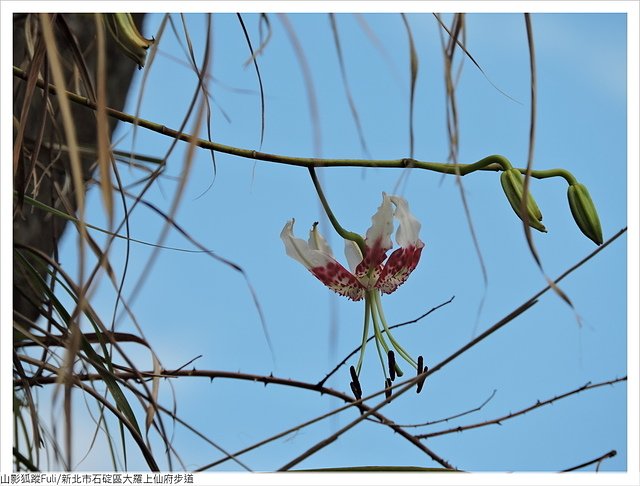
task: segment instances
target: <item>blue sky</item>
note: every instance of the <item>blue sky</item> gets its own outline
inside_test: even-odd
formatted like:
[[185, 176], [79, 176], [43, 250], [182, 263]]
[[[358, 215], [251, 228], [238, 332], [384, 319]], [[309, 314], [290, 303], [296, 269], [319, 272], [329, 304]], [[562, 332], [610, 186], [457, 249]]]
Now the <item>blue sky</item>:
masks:
[[[248, 283], [234, 270], [203, 255], [162, 250], [140, 289], [135, 288], [152, 250], [132, 243], [124, 296], [138, 292], [132, 306], [145, 335], [166, 368], [173, 370], [198, 357], [189, 367], [238, 371], [316, 382], [360, 342], [364, 305], [334, 295], [285, 252], [278, 234], [287, 220], [295, 216], [297, 235], [303, 237], [316, 220], [343, 264], [342, 241], [325, 220], [306, 169], [217, 154], [215, 177], [209, 153], [199, 149], [175, 220], [203, 245], [243, 268], [258, 299], [274, 347], [275, 361], [270, 354]], [[522, 227], [501, 190], [498, 173], [477, 173], [462, 179], [489, 282], [485, 287], [455, 178], [418, 170], [336, 168], [319, 170], [332, 209], [345, 228], [364, 234], [384, 192], [403, 194], [421, 225], [425, 246], [420, 264], [404, 285], [383, 300], [386, 316], [393, 323], [409, 320], [455, 296], [453, 301], [421, 322], [398, 330], [395, 337], [415, 356], [422, 354], [431, 367], [507, 314], [547, 284], [528, 250]], [[549, 291], [532, 309], [431, 377], [420, 395], [410, 392], [382, 410], [397, 423], [424, 423], [475, 408], [497, 390], [484, 409], [444, 425], [425, 427], [424, 432], [489, 420], [584, 385], [627, 375], [627, 238], [625, 234], [560, 284], [575, 305], [575, 311]], [[627, 225], [627, 62], [625, 14], [533, 14], [538, 83], [538, 113], [534, 168], [565, 168], [589, 188], [601, 218], [605, 240]], [[627, 383], [582, 393], [495, 426], [430, 439], [424, 443], [459, 468], [474, 471], [556, 471], [579, 464], [615, 448], [619, 455], [602, 463], [601, 471], [627, 470]], [[309, 64], [319, 109], [320, 153], [314, 148], [314, 133], [303, 76], [280, 18], [271, 14], [272, 40], [258, 59], [265, 91], [266, 127], [262, 151], [297, 156], [365, 158], [345, 94], [327, 14], [289, 14]], [[529, 133], [529, 60], [522, 14], [468, 14], [466, 45], [485, 73], [466, 60], [457, 89], [460, 124], [459, 162], [468, 164], [493, 153], [507, 156], [516, 167], [526, 165]], [[409, 66], [407, 35], [399, 14], [366, 14], [362, 17], [384, 49], [377, 48], [354, 14], [336, 16], [350, 85], [370, 155], [377, 160], [408, 156]], [[175, 394], [179, 414], [231, 452], [342, 405], [337, 401], [305, 390], [230, 381], [187, 378], [161, 384], [161, 400], [169, 406]], [[260, 141], [259, 88], [253, 68], [242, 65], [250, 56], [235, 14], [213, 17], [212, 139], [233, 146], [257, 149]], [[448, 154], [442, 57], [437, 23], [430, 13], [408, 15], [419, 58], [414, 115], [415, 159], [445, 163]], [[549, 233], [532, 235], [547, 275], [554, 278], [596, 248], [580, 233], [569, 212], [563, 179], [545, 179], [531, 185]], [[368, 465], [434, 465], [418, 449], [380, 425], [365, 422], [298, 466], [304, 468]], [[168, 30], [160, 40], [158, 57], [148, 71], [139, 116], [177, 129], [198, 81], [192, 71], [168, 55], [185, 59], [173, 33]], [[358, 416], [351, 410], [241, 457], [254, 470], [274, 470]], [[220, 457], [182, 427], [175, 429], [174, 445], [191, 469]], [[154, 243], [162, 229], [162, 220], [141, 208], [131, 215], [132, 237]], [[165, 136], [137, 130], [134, 150], [161, 158], [172, 141]], [[368, 349], [361, 377], [365, 395], [382, 387], [382, 375], [373, 346]], [[168, 211], [178, 185], [167, 178], [149, 192], [149, 200]], [[105, 278], [93, 296], [94, 307], [108, 317], [113, 311], [115, 294]], [[204, 16], [185, 16], [198, 61], [204, 52]], [[99, 441], [79, 469], [109, 469], [104, 441]], [[59, 258], [74, 275], [76, 237], [69, 230]], [[182, 174], [187, 147], [180, 143], [167, 162], [166, 175]], [[88, 221], [105, 224], [98, 190], [90, 190]], [[347, 392], [349, 371], [344, 367], [326, 385]], [[254, 46], [258, 45], [258, 15], [243, 15]], [[116, 272], [122, 273], [125, 245], [117, 242], [111, 252]], [[117, 148], [131, 150], [131, 127], [120, 126], [114, 138], [123, 137]], [[125, 111], [134, 113], [143, 73], [138, 73]], [[150, 353], [132, 345], [141, 369], [151, 369]], [[156, 36], [161, 15], [149, 16], [143, 33]], [[191, 248], [179, 234], [171, 232], [164, 245]], [[134, 331], [130, 317], [120, 316], [117, 330]], [[129, 448], [132, 469], [144, 468], [144, 462]], [[130, 182], [141, 174], [121, 166], [121, 174]], [[227, 461], [218, 471], [238, 469]], [[76, 407], [81, 414], [85, 404], [78, 396]], [[88, 439], [78, 437], [78, 452]]]

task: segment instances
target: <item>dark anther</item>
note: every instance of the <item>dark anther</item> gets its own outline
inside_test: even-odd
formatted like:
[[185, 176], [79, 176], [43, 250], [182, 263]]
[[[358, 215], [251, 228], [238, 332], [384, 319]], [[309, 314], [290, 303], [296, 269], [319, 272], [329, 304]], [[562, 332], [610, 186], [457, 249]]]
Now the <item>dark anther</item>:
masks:
[[354, 367], [355, 366], [350, 366], [350, 372], [352, 380], [351, 384], [350, 385], [355, 397], [359, 400], [362, 396], [362, 392], [358, 377], [358, 376]]
[[361, 391], [357, 385], [352, 382], [350, 382], [350, 386], [356, 400], [360, 400], [362, 398]]
[[396, 376], [396, 367], [394, 351], [389, 349], [388, 354], [388, 367], [391, 381], [394, 381]]
[[358, 376], [357, 374], [354, 366], [350, 366], [349, 370], [353, 382], [358, 383]]
[[[423, 356], [419, 356], [418, 359], [417, 374], [418, 376], [428, 371], [428, 367], [424, 366], [424, 361]], [[419, 380], [418, 379], [416, 393], [420, 393], [423, 387], [426, 377], [424, 377]]]
[[391, 379], [387, 378], [385, 380], [385, 395], [387, 399], [391, 397], [392, 393], [392, 389], [391, 388], [392, 384]]

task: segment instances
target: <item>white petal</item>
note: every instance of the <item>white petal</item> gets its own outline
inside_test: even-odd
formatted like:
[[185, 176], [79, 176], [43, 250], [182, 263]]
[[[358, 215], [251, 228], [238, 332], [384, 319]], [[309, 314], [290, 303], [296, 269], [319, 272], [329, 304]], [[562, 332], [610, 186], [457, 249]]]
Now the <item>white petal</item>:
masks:
[[309, 237], [308, 242], [310, 248], [321, 251], [329, 255], [333, 255], [332, 251], [324, 237], [321, 235], [317, 229], [318, 224], [316, 221], [313, 225], [309, 233]]
[[409, 209], [407, 201], [402, 197], [393, 195], [388, 197], [396, 207], [395, 209], [394, 216], [399, 220], [399, 225], [396, 234], [396, 241], [401, 247], [416, 246], [420, 242], [419, 233], [421, 228], [421, 224], [412, 214]]
[[334, 260], [329, 249], [329, 253], [313, 247], [307, 242], [293, 235], [293, 227], [295, 220], [293, 219], [285, 224], [280, 236], [283, 241], [287, 255], [288, 255], [304, 265], [308, 269], [325, 266], [329, 262]]
[[357, 266], [363, 261], [363, 256], [357, 244], [353, 241], [349, 240], [345, 240], [345, 254], [350, 270], [355, 274]]
[[390, 236], [393, 231], [393, 212], [391, 204], [390, 197], [383, 193], [383, 201], [377, 211], [372, 217], [372, 225], [367, 231], [365, 241], [366, 246], [369, 248], [379, 245], [380, 248], [385, 251], [391, 248], [392, 244]]
[[339, 294], [345, 296], [354, 301], [360, 300], [364, 297], [365, 289], [356, 277], [334, 259], [326, 242], [316, 230], [316, 224], [312, 227], [310, 238], [308, 242], [294, 236], [293, 231], [294, 219], [286, 223], [281, 233], [281, 237], [288, 255], [304, 265], [312, 274], [328, 287]]

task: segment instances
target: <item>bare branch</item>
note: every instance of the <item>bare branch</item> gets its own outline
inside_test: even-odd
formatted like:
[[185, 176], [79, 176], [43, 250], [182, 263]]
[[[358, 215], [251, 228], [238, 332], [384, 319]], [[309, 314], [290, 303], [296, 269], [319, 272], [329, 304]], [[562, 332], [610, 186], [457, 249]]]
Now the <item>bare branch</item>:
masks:
[[618, 383], [627, 380], [627, 376], [594, 384], [588, 383], [580, 387], [565, 393], [543, 401], [538, 400], [536, 403], [518, 411], [507, 414], [497, 418], [477, 423], [464, 426], [460, 426], [452, 428], [415, 436], [421, 439], [426, 439], [434, 437], [468, 430], [496, 424], [500, 425], [505, 421], [514, 418], [573, 395], [580, 393], [584, 391]]
[[[354, 406], [358, 407], [363, 414], [360, 420], [369, 416], [376, 418], [445, 467], [452, 469], [448, 462], [443, 459], [426, 447], [415, 437], [378, 412], [379, 405], [374, 408], [367, 407], [363, 402], [384, 393], [384, 389], [360, 400], [355, 399], [337, 390], [301, 381], [276, 377], [272, 375], [262, 375], [216, 370], [193, 370], [178, 370], [172, 371], [164, 370], [159, 373], [136, 371], [114, 372], [113, 376], [122, 381], [137, 379], [141, 376], [148, 378], [206, 377], [212, 380], [216, 378], [224, 378], [255, 382], [256, 383], [273, 384], [315, 391], [341, 399], [346, 405], [285, 431], [265, 440], [261, 441], [211, 464], [200, 467], [199, 471], [205, 470], [237, 457], [247, 452], [302, 428]], [[41, 376], [25, 379], [29, 384], [34, 385], [54, 384], [56, 380], [56, 373], [48, 376]], [[78, 373], [73, 376], [76, 382], [102, 380], [101, 376], [95, 373]], [[409, 383], [408, 388], [412, 387], [422, 374], [409, 381], [396, 384], [393, 389]], [[16, 380], [13, 385], [21, 386], [25, 380]], [[397, 392], [393, 397], [399, 396], [401, 392]]]
[[604, 460], [615, 457], [617, 454], [617, 450], [612, 450], [592, 460], [570, 468], [566, 469], [560, 472], [569, 472], [584, 468], [597, 463], [596, 471], [598, 471], [600, 465]]
[[414, 424], [397, 424], [401, 427], [408, 428], [414, 428], [428, 426], [433, 425], [444, 422], [448, 422], [457, 418], [479, 411], [488, 403], [493, 399], [497, 392], [495, 388], [488, 398], [483, 401], [480, 405], [474, 408], [451, 416], [436, 420], [422, 423]]

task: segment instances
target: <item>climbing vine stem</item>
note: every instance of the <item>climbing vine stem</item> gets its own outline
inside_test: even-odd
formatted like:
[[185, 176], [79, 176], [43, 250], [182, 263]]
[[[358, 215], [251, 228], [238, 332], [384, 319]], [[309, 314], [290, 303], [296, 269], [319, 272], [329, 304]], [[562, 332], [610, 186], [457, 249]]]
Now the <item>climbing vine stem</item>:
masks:
[[[485, 171], [503, 171], [513, 167], [508, 159], [501, 155], [490, 155], [476, 162], [469, 164], [456, 164], [422, 161], [410, 158], [388, 159], [351, 159], [339, 158], [335, 159], [288, 156], [235, 147], [195, 137], [193, 135], [175, 130], [164, 125], [147, 120], [107, 107], [107, 115], [126, 123], [134, 124], [145, 129], [196, 145], [205, 149], [251, 159], [310, 168], [325, 167], [360, 167], [383, 168], [404, 168], [411, 167], [451, 175], [459, 174], [463, 176], [480, 170]], [[550, 169], [548, 170], [532, 170], [531, 176], [538, 179], [553, 177], [562, 177], [571, 185], [576, 183], [575, 177], [569, 172], [563, 169]], [[70, 101], [95, 110], [97, 105], [86, 97], [67, 91], [67, 96]], [[54, 94], [58, 94], [59, 88], [38, 78], [36, 84], [40, 89], [45, 89]], [[28, 79], [27, 73], [14, 65], [13, 70], [14, 76], [24, 80]], [[517, 168], [521, 173], [525, 174], [526, 168]]]

